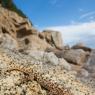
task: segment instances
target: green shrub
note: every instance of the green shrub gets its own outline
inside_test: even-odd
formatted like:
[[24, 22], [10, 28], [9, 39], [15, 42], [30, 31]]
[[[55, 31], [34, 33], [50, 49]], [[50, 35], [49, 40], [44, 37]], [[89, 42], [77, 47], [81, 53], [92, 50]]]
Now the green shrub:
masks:
[[14, 4], [12, 0], [1, 0], [2, 6], [16, 12], [17, 13], [21, 16], [25, 18], [26, 18], [26, 16], [21, 10], [17, 8], [15, 4]]

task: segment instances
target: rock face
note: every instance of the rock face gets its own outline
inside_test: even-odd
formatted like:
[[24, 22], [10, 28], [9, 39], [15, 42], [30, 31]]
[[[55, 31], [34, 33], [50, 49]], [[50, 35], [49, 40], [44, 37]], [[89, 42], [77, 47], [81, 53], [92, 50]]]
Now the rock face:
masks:
[[92, 51], [88, 59], [87, 63], [85, 63], [84, 68], [85, 68], [91, 73], [95, 72], [95, 50], [92, 50]]
[[72, 71], [72, 66], [63, 58], [59, 58], [59, 65], [65, 69], [70, 71], [71, 69]]
[[71, 70], [73, 68], [71, 66], [65, 59], [61, 58], [57, 58], [53, 52], [47, 53], [48, 52], [38, 51], [30, 51], [32, 52], [27, 52], [29, 56], [30, 56], [36, 60], [40, 60], [39, 61], [44, 63], [47, 64], [55, 65], [59, 65], [65, 69], [67, 70]]
[[[6, 40], [8, 40], [7, 42], [2, 41], [4, 42], [4, 45], [5, 43], [9, 43], [9, 39], [10, 41], [11, 39], [10, 43], [12, 40], [12, 39], [16, 41], [13, 41], [13, 42], [18, 44], [17, 49], [18, 49], [22, 50], [21, 49], [25, 50], [23, 49], [38, 50], [44, 50], [48, 47], [51, 47], [51, 45], [50, 45], [44, 40], [40, 39], [39, 35], [38, 37], [38, 33], [37, 29], [34, 28], [31, 24], [27, 18], [20, 17], [19, 15], [14, 12], [8, 10], [1, 7], [0, 8], [0, 15], [3, 15], [1, 16], [0, 17], [0, 33], [5, 34], [3, 35], [7, 35]], [[9, 48], [11, 47], [7, 46], [9, 44], [6, 44], [5, 48], [6, 47], [10, 47]], [[2, 37], [2, 39], [5, 39], [5, 37]], [[10, 39], [9, 37], [10, 35]]]
[[[14, 38], [17, 44], [18, 44], [18, 48], [16, 49], [22, 50], [26, 50], [24, 49], [31, 50], [46, 50], [46, 48], [49, 48], [54, 47], [59, 49], [63, 47], [63, 45], [61, 35], [59, 32], [55, 31], [49, 31], [47, 30], [43, 32], [42, 33], [38, 32], [38, 30], [33, 27], [27, 18], [20, 17], [19, 15], [14, 12], [8, 10], [1, 7], [0, 8], [0, 13], [2, 16], [0, 18], [0, 32], [4, 34], [8, 34], [13, 38]], [[9, 47], [8, 45], [7, 47]]]
[[52, 39], [56, 48], [60, 48], [59, 49], [63, 47], [62, 44], [63, 46], [62, 36], [61, 38], [61, 34], [62, 33], [58, 32], [54, 31], [56, 32], [52, 32]]
[[11, 36], [9, 34], [5, 33], [6, 34], [1, 34], [0, 41], [1, 46], [14, 50], [15, 48], [15, 50], [18, 49], [18, 44], [16, 40], [17, 39], [15, 39]]
[[22, 49], [27, 52], [28, 51], [30, 50], [30, 52], [34, 50], [38, 50], [42, 51], [46, 50], [47, 46], [48, 47], [50, 48], [51, 46], [47, 43], [45, 43], [47, 42], [41, 39], [36, 35], [29, 35], [31, 36], [27, 36], [23, 38], [18, 39], [19, 44], [20, 48], [21, 49]]
[[[56, 47], [58, 49], [62, 49], [63, 47], [63, 42], [62, 37], [60, 32], [56, 31], [48, 30], [44, 30], [42, 33], [44, 39], [45, 37], [46, 41], [54, 47]], [[40, 33], [40, 35], [41, 35], [41, 34]]]
[[75, 50], [71, 49], [72, 50], [65, 51], [63, 55], [63, 59], [64, 58], [69, 62], [73, 63], [74, 64], [81, 65], [85, 62], [87, 57], [86, 58], [86, 54], [83, 50], [79, 49]]
[[36, 60], [38, 60], [44, 63], [46, 63], [54, 65], [58, 65], [59, 63], [59, 61], [57, 57], [51, 52], [52, 53], [47, 53], [43, 51], [32, 51], [27, 54], [29, 55]]
[[72, 46], [72, 49], [81, 49], [85, 51], [91, 52], [91, 48], [88, 47], [83, 44], [85, 43], [77, 43], [76, 45]]

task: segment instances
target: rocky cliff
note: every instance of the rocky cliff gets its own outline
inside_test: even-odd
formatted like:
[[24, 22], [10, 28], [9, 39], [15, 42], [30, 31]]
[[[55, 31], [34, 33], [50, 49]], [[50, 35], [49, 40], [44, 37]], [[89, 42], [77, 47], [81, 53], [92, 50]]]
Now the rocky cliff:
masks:
[[33, 26], [28, 19], [18, 15], [17, 13], [10, 10], [2, 7], [1, 5], [0, 7], [0, 95], [95, 95], [95, 75], [94, 71], [95, 71], [94, 67], [95, 53], [91, 48], [85, 46], [84, 44], [80, 43], [77, 44], [72, 47], [71, 47], [64, 45], [60, 32], [57, 31], [47, 30], [40, 32], [36, 29]]

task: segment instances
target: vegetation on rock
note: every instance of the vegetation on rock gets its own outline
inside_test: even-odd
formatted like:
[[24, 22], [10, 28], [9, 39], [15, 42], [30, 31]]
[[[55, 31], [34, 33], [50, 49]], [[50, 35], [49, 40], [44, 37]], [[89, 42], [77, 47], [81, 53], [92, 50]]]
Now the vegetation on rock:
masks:
[[26, 16], [21, 10], [17, 8], [15, 4], [14, 5], [13, 0], [0, 0], [1, 5], [4, 7], [16, 12], [17, 13], [21, 16], [25, 18], [26, 18]]

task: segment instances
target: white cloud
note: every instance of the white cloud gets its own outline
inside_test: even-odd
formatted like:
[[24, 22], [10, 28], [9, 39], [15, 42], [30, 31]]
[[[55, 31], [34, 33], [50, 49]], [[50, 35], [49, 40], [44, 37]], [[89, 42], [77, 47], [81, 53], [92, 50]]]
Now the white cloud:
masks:
[[91, 11], [93, 12], [88, 12], [81, 15], [80, 18], [80, 19], [84, 19], [84, 18], [92, 16], [91, 17], [94, 15], [95, 15], [95, 11]]
[[95, 22], [90, 22], [86, 23], [81, 23], [72, 25], [62, 26], [57, 26], [51, 27], [47, 27], [47, 29], [60, 30], [58, 31], [69, 32], [75, 32], [88, 31], [94, 29], [95, 29]]
[[[73, 43], [86, 41], [87, 37], [91, 37], [91, 35], [95, 35], [95, 22], [89, 22], [85, 23], [81, 23], [72, 25], [62, 26], [58, 26], [48, 27], [45, 29], [60, 31], [62, 34], [63, 39], [65, 43], [69, 43], [73, 42]], [[90, 39], [92, 38], [87, 38]]]

